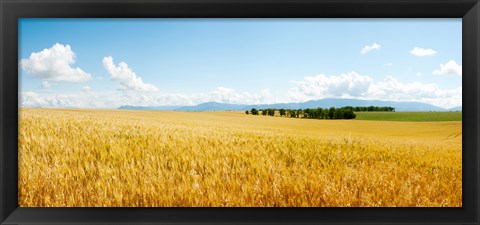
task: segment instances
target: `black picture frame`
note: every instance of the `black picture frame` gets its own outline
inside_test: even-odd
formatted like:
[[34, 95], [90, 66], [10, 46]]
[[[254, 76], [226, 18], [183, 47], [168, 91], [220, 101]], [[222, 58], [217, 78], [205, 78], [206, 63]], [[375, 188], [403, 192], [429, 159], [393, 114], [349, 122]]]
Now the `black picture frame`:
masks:
[[[102, 0], [0, 0], [0, 66], [1, 70], [0, 83], [0, 223], [5, 225], [22, 224], [479, 224], [479, 168], [480, 156], [479, 152], [480, 74], [480, 4], [478, 0], [282, 0]], [[33, 18], [36, 17], [69, 18], [146, 18], [157, 17], [200, 18], [204, 17], [213, 18], [462, 18], [463, 104], [463, 153], [462, 157], [463, 169], [463, 207], [457, 208], [19, 208], [17, 199], [18, 123], [18, 18]]]

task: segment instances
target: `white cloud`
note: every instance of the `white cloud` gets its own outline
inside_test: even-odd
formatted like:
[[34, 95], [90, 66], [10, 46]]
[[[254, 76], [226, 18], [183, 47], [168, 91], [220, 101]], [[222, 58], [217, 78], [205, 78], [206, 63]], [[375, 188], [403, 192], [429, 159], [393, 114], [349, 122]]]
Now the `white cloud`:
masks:
[[119, 83], [125, 91], [137, 91], [150, 92], [154, 92], [158, 91], [158, 88], [151, 84], [147, 84], [143, 82], [142, 78], [137, 76], [128, 66], [125, 62], [120, 62], [116, 67], [111, 56], [103, 57], [103, 65], [104, 67], [110, 75], [111, 79]]
[[234, 104], [259, 104], [276, 103], [275, 99], [271, 95], [269, 89], [264, 89], [257, 93], [247, 92], [240, 92], [231, 88], [221, 87], [217, 87], [209, 92], [196, 93], [190, 94], [166, 93], [152, 93], [144, 94], [132, 93], [128, 95], [123, 95], [121, 103], [119, 105], [151, 106], [177, 105], [188, 106], [195, 105], [207, 102], [216, 102]]
[[393, 63], [390, 62], [385, 64], [383, 65], [387, 67], [393, 66]]
[[229, 103], [233, 100], [232, 99], [238, 98], [239, 94], [234, 91], [236, 90], [223, 87], [217, 87], [215, 90], [210, 93], [210, 95], [213, 101], [220, 102]]
[[436, 84], [432, 83], [423, 83], [419, 82], [403, 83], [399, 81], [395, 78], [391, 76], [387, 76], [384, 80], [376, 83], [370, 87], [369, 92], [369, 97], [376, 99], [383, 99], [399, 101], [417, 101], [429, 103], [436, 102], [435, 100], [440, 99], [457, 98], [460, 100], [457, 105], [461, 105], [461, 89], [442, 90]]
[[37, 93], [29, 91], [31, 92], [25, 92], [19, 93], [20, 106], [25, 107], [48, 107], [52, 108], [61, 107], [63, 108], [68, 107], [76, 107], [77, 105], [81, 105], [79, 96], [75, 96], [61, 95], [60, 94], [52, 96], [46, 95], [41, 95]]
[[376, 82], [369, 76], [361, 75], [355, 72], [333, 76], [320, 75], [314, 76], [306, 76], [303, 80], [294, 82], [297, 85], [289, 90], [289, 96], [291, 101], [300, 102], [325, 98], [344, 98], [367, 99], [399, 101], [415, 101], [428, 103], [447, 108], [462, 105], [462, 91], [461, 87], [449, 90], [444, 90], [440, 88], [435, 84], [431, 83], [411, 82], [413, 83], [402, 83], [392, 76], [388, 76], [382, 81]]
[[216, 102], [234, 104], [256, 104], [273, 103], [273, 101], [270, 97], [269, 89], [263, 90], [259, 93], [243, 92], [239, 92], [233, 89], [222, 87], [218, 87], [209, 92], [189, 94], [168, 93], [160, 94], [132, 94], [127, 97], [123, 97], [121, 105], [150, 106], [177, 105], [188, 106], [195, 105], [207, 102]]
[[130, 92], [126, 94], [113, 91], [100, 93], [92, 91], [90, 87], [86, 86], [82, 88], [82, 92], [71, 94], [56, 94], [46, 93], [24, 92], [19, 93], [19, 102], [22, 107], [43, 107], [47, 108], [56, 107], [95, 108], [116, 108], [123, 105], [144, 106], [190, 106], [212, 101], [224, 103], [237, 104], [260, 104], [275, 103], [270, 93], [270, 89], [264, 89], [257, 93], [247, 92], [239, 92], [233, 89], [222, 87], [218, 87], [209, 92], [189, 94], [163, 93]]
[[431, 49], [426, 49], [418, 47], [414, 47], [410, 52], [412, 54], [416, 56], [432, 56], [436, 54], [437, 52], [435, 50]]
[[42, 88], [48, 88], [52, 86], [48, 81], [43, 81], [41, 85]]
[[75, 68], [70, 65], [75, 64], [75, 54], [69, 45], [64, 45], [57, 43], [50, 48], [37, 52], [33, 52], [28, 59], [20, 59], [19, 66], [30, 75], [45, 80], [59, 81], [76, 82], [83, 82], [91, 79], [91, 75], [85, 72], [81, 69], [77, 67]]
[[92, 91], [86, 92], [81, 92], [69, 94], [38, 93], [30, 91], [26, 92], [19, 92], [19, 105], [22, 107], [30, 107], [53, 108], [117, 108], [122, 101], [122, 97], [121, 93], [115, 92], [111, 92], [97, 93]]
[[91, 90], [92, 89], [88, 86], [84, 86], [83, 88], [82, 86], [82, 92], [90, 92]]
[[40, 107], [46, 104], [45, 103], [42, 99], [41, 99], [37, 93], [33, 92], [21, 92], [23, 93], [19, 93], [19, 105], [25, 107]]
[[363, 54], [365, 54], [373, 50], [379, 50], [381, 47], [382, 46], [376, 43], [371, 44], [373, 45], [367, 45], [362, 48], [360, 52]]
[[438, 75], [457, 75], [461, 76], [462, 74], [462, 65], [457, 64], [456, 61], [452, 60], [450, 60], [445, 64], [440, 64], [440, 68], [433, 71], [433, 74]]
[[383, 81], [377, 83], [370, 88], [370, 95], [372, 98], [399, 101], [414, 101], [427, 103], [446, 108], [456, 107], [457, 106], [462, 105], [462, 88], [460, 87], [453, 89], [447, 89], [445, 90], [438, 87], [438, 85], [431, 83], [423, 83], [419, 82], [405, 83], [400, 82], [396, 78], [389, 76]]
[[259, 93], [243, 92], [237, 92], [236, 90], [223, 87], [218, 87], [204, 97], [209, 100], [207, 101], [212, 101], [225, 103], [236, 104], [255, 104], [272, 103], [271, 99], [270, 90], [266, 88]]
[[290, 97], [296, 101], [304, 101], [329, 97], [359, 97], [363, 96], [366, 97], [368, 93], [368, 88], [373, 84], [373, 79], [367, 76], [362, 76], [355, 72], [351, 72], [346, 74], [342, 74], [337, 76], [328, 76], [324, 75], [308, 76], [301, 81], [294, 82], [297, 86], [292, 88], [289, 92]]
[[208, 97], [210, 102], [211, 101], [226, 103], [234, 103], [237, 99], [241, 97], [241, 94], [236, 92], [234, 89], [231, 89], [223, 87], [218, 87], [210, 93]]
[[462, 105], [462, 88], [448, 89], [441, 89], [436, 84], [419, 82], [403, 83], [391, 76], [387, 76], [384, 80], [376, 82], [370, 77], [354, 72], [333, 76], [319, 75], [306, 77], [302, 80], [295, 82], [295, 86], [288, 91], [288, 97], [281, 99], [273, 95], [268, 88], [255, 93], [251, 92], [240, 92], [230, 88], [218, 87], [209, 92], [189, 94], [167, 93], [145, 93], [138, 92], [128, 95], [113, 91], [100, 93], [92, 91], [69, 94], [60, 94], [25, 92], [19, 93], [19, 102], [22, 107], [66, 107], [89, 108], [116, 108], [123, 105], [146, 106], [157, 106], [174, 105], [178, 106], [195, 105], [211, 101], [234, 104], [265, 104], [285, 102], [302, 102], [326, 98], [346, 98], [400, 101], [414, 101], [423, 102], [446, 108]]
[[421, 76], [423, 74], [421, 72], [417, 72], [416, 74], [417, 76]]

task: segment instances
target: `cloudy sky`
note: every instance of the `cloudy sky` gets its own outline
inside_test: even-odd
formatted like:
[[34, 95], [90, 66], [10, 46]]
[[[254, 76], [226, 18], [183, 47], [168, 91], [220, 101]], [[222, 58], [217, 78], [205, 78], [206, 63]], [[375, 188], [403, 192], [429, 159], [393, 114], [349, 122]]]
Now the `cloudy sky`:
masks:
[[462, 96], [461, 19], [242, 19], [25, 19], [19, 19], [19, 104], [23, 107], [59, 107], [114, 108], [124, 105], [151, 106], [172, 105], [193, 105], [209, 101], [242, 104], [297, 102], [326, 98], [345, 98], [424, 102], [446, 108], [461, 106]]

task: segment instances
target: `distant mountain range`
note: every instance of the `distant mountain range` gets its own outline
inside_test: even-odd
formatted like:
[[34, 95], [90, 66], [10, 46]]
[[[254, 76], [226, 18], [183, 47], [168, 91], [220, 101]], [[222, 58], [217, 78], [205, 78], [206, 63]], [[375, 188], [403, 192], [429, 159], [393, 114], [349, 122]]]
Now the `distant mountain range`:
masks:
[[121, 106], [117, 109], [135, 110], [175, 110], [182, 106], [136, 106], [124, 105], [126, 106]]
[[456, 107], [448, 109], [448, 111], [462, 111], [462, 106], [457, 106], [459, 107]]
[[186, 111], [221, 111], [230, 110], [234, 111], [239, 110], [250, 110], [254, 108], [258, 109], [271, 108], [297, 109], [314, 108], [320, 107], [325, 108], [335, 107], [335, 108], [347, 106], [387, 106], [394, 107], [396, 111], [462, 111], [462, 106], [455, 107], [449, 109], [443, 108], [429, 104], [417, 102], [404, 102], [392, 101], [370, 100], [347, 99], [329, 98], [325, 98], [327, 99], [313, 100], [301, 103], [288, 103], [266, 104], [256, 104], [252, 105], [211, 102], [202, 103], [194, 106], [153, 106], [149, 107], [141, 106], [130, 106], [128, 105], [119, 107], [118, 109], [137, 110], [163, 110]]

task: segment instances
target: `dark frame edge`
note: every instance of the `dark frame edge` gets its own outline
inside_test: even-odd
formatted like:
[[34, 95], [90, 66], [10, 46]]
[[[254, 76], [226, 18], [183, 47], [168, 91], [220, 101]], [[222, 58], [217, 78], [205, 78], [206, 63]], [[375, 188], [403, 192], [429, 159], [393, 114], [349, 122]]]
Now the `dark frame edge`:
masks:
[[[3, 177], [4, 171], [3, 167], [4, 165], [3, 158], [4, 160], [3, 142], [3, 126], [1, 126], [2, 123], [3, 125], [3, 118], [0, 113], [0, 225], [5, 219], [4, 204], [5, 204], [3, 194], [4, 196], [4, 182], [5, 184]], [[0, 35], [0, 46], [4, 46], [3, 41], [3, 14], [4, 16], [3, 9], [3, 0], [0, 0]], [[3, 73], [4, 75], [3, 66], [3, 51], [0, 51], [0, 69], [1, 67], [0, 74], [0, 85], [3, 84]], [[3, 112], [3, 94], [1, 90], [0, 91], [0, 112]]]
[[[9, 105], [13, 104], [12, 98], [8, 94], [13, 86], [8, 84], [7, 74], [9, 74], [9, 68], [8, 66], [11, 61], [17, 59], [8, 58], [6, 52], [17, 46], [9, 46], [5, 43], [11, 43], [12, 39], [16, 44], [17, 31], [13, 34], [8, 32], [8, 25], [11, 21], [11, 16], [6, 8], [8, 2], [4, 0], [0, 0], [0, 43], [2, 49], [0, 53], [0, 107], [0, 164], [0, 224], [3, 224], [7, 219], [18, 208], [17, 199], [18, 183], [11, 184], [12, 180], [17, 180], [17, 169], [18, 151], [12, 152], [7, 150], [11, 146], [12, 142], [11, 137], [17, 135], [12, 133], [7, 132], [12, 123], [16, 124], [16, 121], [11, 120], [12, 116], [7, 109]], [[16, 95], [14, 101], [18, 100]], [[14, 170], [11, 170], [13, 165]]]
[[[11, 70], [6, 69], [14, 61], [19, 57], [11, 59], [4, 58], [4, 49], [0, 50], [0, 69], [2, 74], [0, 76], [0, 113], [0, 216], [0, 224], [33, 224], [31, 223], [23, 223], [15, 215], [23, 214], [25, 210], [16, 206], [16, 194], [10, 193], [14, 187], [10, 186], [7, 187], [7, 182], [12, 179], [16, 179], [16, 171], [9, 171], [8, 168], [14, 163], [8, 160], [16, 159], [17, 154], [5, 152], [7, 147], [12, 145], [10, 138], [16, 134], [7, 134], [8, 127], [17, 122], [13, 120], [11, 111], [5, 112], [13, 103], [18, 104], [18, 94], [13, 97], [8, 97], [9, 90], [17, 87], [6, 82], [6, 77]], [[480, 3], [477, 2], [465, 15], [462, 26], [464, 27], [463, 32], [467, 39], [463, 38], [463, 61], [464, 68], [474, 68], [467, 73], [472, 73], [476, 75], [464, 79], [464, 85], [472, 85], [477, 88], [471, 89], [467, 94], [465, 91], [463, 95], [470, 95], [469, 101], [472, 97], [476, 103], [480, 102], [480, 77], [480, 26]], [[468, 174], [474, 173], [478, 176], [480, 173], [480, 168], [478, 164], [480, 160], [479, 148], [480, 144], [479, 134], [480, 122], [480, 105], [474, 106], [466, 106], [467, 116], [471, 118], [469, 128], [475, 127], [474, 132], [469, 131], [464, 133], [471, 135], [470, 141], [475, 148], [475, 153], [474, 157], [465, 157], [465, 150], [463, 154], [464, 163], [468, 159], [470, 168], [464, 167], [464, 182], [466, 183], [465, 178], [469, 178]], [[18, 37], [17, 33], [8, 33], [7, 28], [7, 24], [12, 23], [13, 18], [11, 18], [19, 15], [5, 11], [5, 0], [0, 0], [0, 45], [2, 48], [17, 48], [18, 44], [13, 46], [5, 46], [5, 43], [11, 43], [12, 39]], [[463, 222], [458, 222], [458, 224], [479, 224], [479, 212], [480, 196], [477, 191], [480, 186], [480, 180], [477, 178], [472, 186], [464, 187], [464, 192], [471, 191], [476, 194], [472, 200], [474, 203], [474, 208], [469, 210], [469, 218]], [[44, 222], [39, 224], [58, 224], [58, 222]], [[112, 224], [104, 222], [95, 222], [95, 224]], [[192, 223], [178, 222], [174, 224], [190, 224]], [[78, 224], [81, 222], [70, 222], [67, 224]], [[269, 224], [259, 222], [247, 224]], [[412, 224], [427, 224], [425, 223], [417, 222]], [[358, 224], [365, 224], [365, 222], [359, 222]], [[430, 224], [442, 224], [444, 223], [431, 223]], [[374, 224], [386, 224], [378, 222]], [[394, 223], [397, 224], [406, 224], [404, 223]], [[12, 198], [15, 201], [13, 205]], [[469, 35], [465, 35], [467, 31]]]
[[464, 166], [463, 176], [469, 177], [464, 174], [476, 171], [477, 180], [469, 187], [464, 187], [464, 192], [468, 191], [467, 189], [472, 188], [474, 195], [474, 218], [471, 218], [478, 224], [480, 223], [479, 219], [480, 209], [480, 195], [478, 191], [480, 187], [480, 180], [478, 177], [480, 174], [480, 113], [480, 88], [480, 2], [478, 2], [464, 15], [462, 23], [463, 36], [462, 39], [462, 58], [463, 64], [466, 69], [468, 74], [472, 73], [476, 76], [463, 77], [464, 84], [468, 85], [468, 81], [474, 83], [476, 88], [471, 89], [473, 93], [463, 93], [463, 96], [467, 95], [472, 97], [477, 104], [475, 108], [470, 110], [466, 110], [467, 113], [471, 112], [475, 115], [466, 115], [472, 118], [476, 128], [473, 132], [471, 131], [466, 133], [473, 136], [474, 144], [476, 151], [473, 151], [474, 157], [469, 158], [465, 156], [465, 151], [463, 151], [463, 155], [462, 157], [464, 161], [471, 160], [467, 165], [472, 166], [467, 169]]
[[[4, 176], [5, 170], [4, 153], [3, 136], [4, 129], [3, 122], [3, 114], [0, 114], [0, 172], [0, 223], [2, 223], [11, 212], [7, 212], [5, 207], [6, 203], [4, 200], [4, 196], [6, 195], [5, 190], [5, 181]], [[3, 101], [4, 96], [3, 91], [3, 74], [5, 74], [3, 63], [4, 59], [3, 55], [3, 51], [0, 51], [0, 73], [1, 71], [0, 80], [0, 85], [2, 85], [2, 90], [0, 90], [0, 112], [4, 112]], [[0, 0], [0, 46], [4, 47], [3, 37], [4, 32], [3, 28], [4, 18], [4, 5], [3, 7], [4, 1]]]

